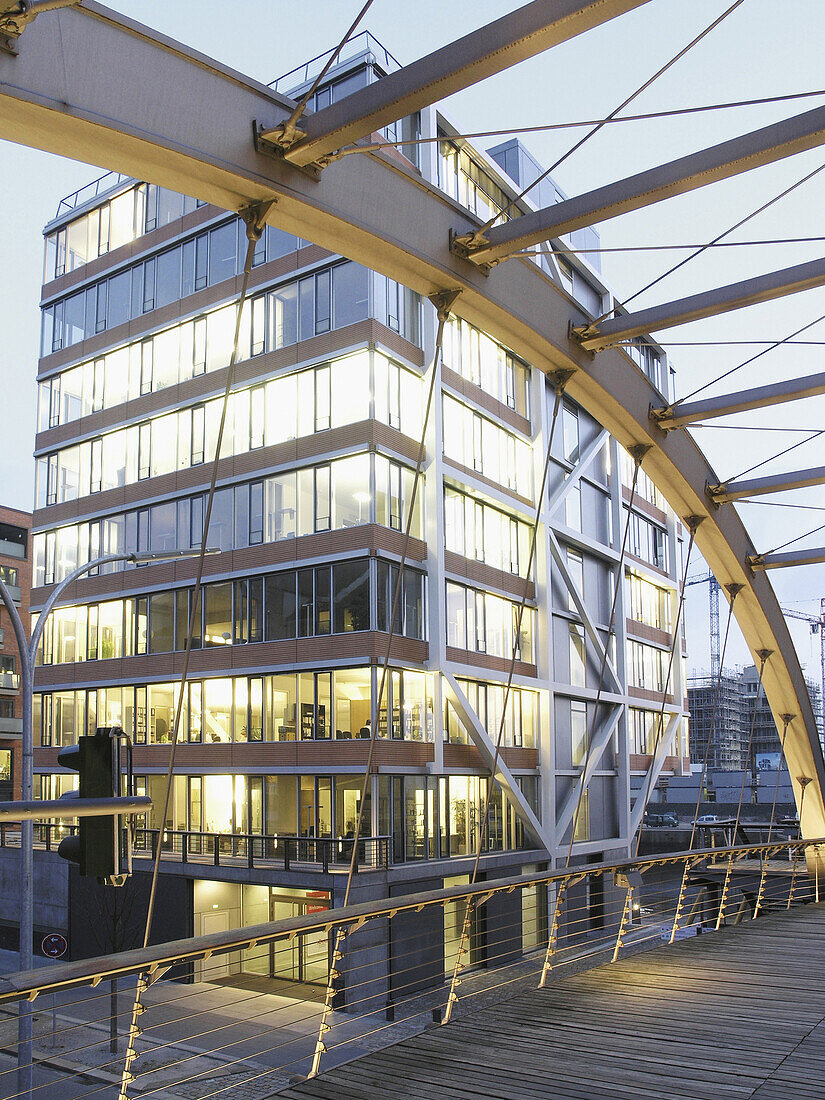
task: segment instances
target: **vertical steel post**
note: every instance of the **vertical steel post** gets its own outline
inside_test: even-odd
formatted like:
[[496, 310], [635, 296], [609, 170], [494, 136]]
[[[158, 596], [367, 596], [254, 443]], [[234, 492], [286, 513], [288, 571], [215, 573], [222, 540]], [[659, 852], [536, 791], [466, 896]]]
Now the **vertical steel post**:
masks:
[[791, 881], [786, 908], [788, 911], [791, 907], [794, 899], [797, 871], [799, 859], [799, 853], [797, 849], [793, 862]]
[[544, 988], [550, 971], [552, 967], [551, 959], [555, 952], [558, 936], [562, 901], [568, 881], [564, 879], [557, 887], [553, 916], [548, 938], [548, 944], [540, 980], [538, 988]]
[[690, 864], [686, 862], [684, 867], [674, 919], [669, 940], [669, 944], [673, 944], [678, 930], [683, 908], [687, 883], [687, 878]]
[[719, 930], [723, 920], [726, 906], [732, 869], [732, 858], [728, 862], [723, 888], [721, 893], [720, 904], [715, 927], [715, 930]]
[[628, 886], [622, 916], [617, 937], [612, 956], [611, 962], [615, 963], [619, 955], [620, 949], [623, 945], [623, 937], [628, 923], [632, 914], [632, 902], [634, 891], [632, 886]]

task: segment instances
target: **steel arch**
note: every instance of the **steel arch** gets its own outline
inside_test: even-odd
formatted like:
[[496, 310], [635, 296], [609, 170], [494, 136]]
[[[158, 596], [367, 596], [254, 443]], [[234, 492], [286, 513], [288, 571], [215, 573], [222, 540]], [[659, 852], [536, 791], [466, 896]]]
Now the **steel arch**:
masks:
[[[680, 517], [701, 517], [695, 541], [720, 583], [743, 586], [735, 604], [736, 616], [751, 651], [772, 650], [763, 680], [773, 715], [794, 714], [785, 750], [791, 777], [811, 777], [801, 823], [804, 836], [825, 834], [825, 767], [809, 696], [785, 620], [765, 572], [754, 573], [747, 560], [756, 551], [732, 504], [714, 505], [705, 488], [720, 481], [693, 439], [684, 431], [663, 432], [649, 413], [663, 404], [662, 396], [626, 354], [612, 347], [593, 355], [571, 336], [571, 329], [591, 320], [560, 287], [528, 260], [514, 260], [485, 272], [451, 252], [451, 235], [479, 229], [480, 222], [390, 151], [345, 157], [319, 174], [305, 172], [254, 148], [253, 127], [274, 128], [289, 117], [293, 102], [188, 48], [87, 0], [83, 6], [43, 15], [24, 31], [17, 56], [0, 53], [0, 134], [2, 138], [124, 172], [234, 210], [259, 200], [277, 198], [266, 220], [384, 273], [424, 294], [461, 290], [453, 310], [547, 373], [573, 370], [567, 390], [625, 446], [649, 445], [644, 466]], [[106, 64], [90, 64], [90, 58], [106, 58]]]

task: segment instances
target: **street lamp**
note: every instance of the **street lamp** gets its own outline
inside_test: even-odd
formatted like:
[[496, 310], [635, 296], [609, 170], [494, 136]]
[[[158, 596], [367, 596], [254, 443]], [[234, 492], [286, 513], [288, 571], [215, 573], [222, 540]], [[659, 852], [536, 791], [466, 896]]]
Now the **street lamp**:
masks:
[[[78, 567], [53, 588], [40, 613], [29, 641], [22, 620], [4, 580], [0, 577], [0, 597], [11, 618], [21, 662], [22, 720], [22, 771], [21, 794], [23, 800], [33, 800], [33, 686], [36, 655], [47, 618], [65, 589], [85, 573], [105, 565], [121, 562], [148, 564], [165, 560], [183, 559], [201, 556], [200, 548], [192, 550], [179, 550], [151, 553], [110, 554], [98, 557]], [[21, 822], [21, 897], [19, 963], [20, 970], [31, 970], [33, 963], [33, 821], [28, 819]], [[32, 1080], [32, 1005], [29, 1000], [19, 1003], [18, 1040], [18, 1065], [21, 1076], [19, 1083], [21, 1094], [31, 1090]], [[205, 554], [219, 553], [219, 549], [206, 549]]]

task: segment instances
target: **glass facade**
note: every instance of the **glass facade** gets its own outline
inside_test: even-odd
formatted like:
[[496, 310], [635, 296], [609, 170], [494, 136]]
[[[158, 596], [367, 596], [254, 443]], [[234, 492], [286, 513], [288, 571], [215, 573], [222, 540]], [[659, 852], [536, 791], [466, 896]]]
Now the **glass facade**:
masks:
[[[246, 250], [245, 228], [236, 215], [206, 207], [143, 182], [119, 180], [113, 189], [48, 227], [38, 408], [37, 503], [33, 538], [34, 586], [47, 588], [98, 556], [215, 548], [197, 606], [193, 605], [194, 563], [140, 567], [118, 563], [96, 569], [46, 623], [39, 659], [35, 720], [39, 795], [51, 797], [73, 786], [56, 765], [56, 751], [100, 726], [121, 725], [133, 740], [139, 789], [157, 798], [143, 828], [189, 836], [190, 852], [207, 853], [207, 841], [240, 858], [237, 836], [302, 838], [345, 859], [361, 809], [367, 835], [387, 837], [392, 861], [413, 864], [473, 856], [487, 803], [486, 852], [533, 848], [526, 807], [551, 828], [558, 797], [584, 766], [598, 660], [580, 614], [581, 605], [606, 638], [621, 517], [633, 466], [610, 439], [583, 471], [580, 460], [603, 430], [572, 398], [563, 400], [532, 569], [528, 573], [536, 482], [548, 442], [554, 395], [541, 373], [488, 334], [456, 316], [445, 326], [442, 358], [433, 356], [434, 312], [416, 291], [268, 226], [254, 253], [255, 288], [241, 310], [238, 353], [208, 531], [204, 529], [209, 478], [222, 411], [223, 371], [232, 357], [236, 317], [235, 284]], [[631, 517], [629, 553], [657, 570], [655, 583], [640, 563], [625, 573], [608, 653], [623, 656], [629, 688], [663, 690], [667, 651], [626, 636], [627, 621], [667, 632], [673, 629], [672, 534], [660, 494], [642, 472]], [[620, 754], [650, 752], [650, 710], [628, 698], [621, 721], [575, 824], [576, 842], [621, 847]], [[481, 218], [493, 217], [509, 199], [505, 178], [444, 136], [438, 148], [436, 184]], [[210, 924], [209, 891], [230, 890], [216, 903], [243, 918], [267, 920], [307, 910], [306, 890], [200, 881], [197, 920]], [[601, 312], [602, 293], [578, 257], [542, 263], [587, 311]], [[314, 93], [319, 109], [371, 78], [364, 69], [335, 73]], [[326, 975], [325, 946], [296, 946], [288, 976]], [[547, 899], [525, 894], [524, 949], [538, 945]], [[175, 727], [180, 745], [168, 818], [157, 817]], [[416, 115], [386, 127], [387, 137], [402, 143], [437, 127]], [[577, 599], [565, 589], [549, 556], [549, 530], [560, 541]], [[506, 752], [510, 788], [488, 778], [489, 744]], [[662, 359], [641, 344], [629, 350], [644, 370], [667, 376]], [[425, 392], [435, 371], [431, 432], [420, 445]], [[188, 641], [195, 652], [185, 688], [174, 677]], [[237, 964], [256, 973], [276, 973], [271, 958], [250, 957]], [[471, 710], [458, 712], [445, 672], [454, 674]], [[381, 744], [363, 793], [367, 741]], [[384, 688], [379, 685], [388, 632], [394, 635]], [[564, 505], [553, 515], [555, 493], [564, 483]], [[51, 282], [73, 272], [73, 287]]]

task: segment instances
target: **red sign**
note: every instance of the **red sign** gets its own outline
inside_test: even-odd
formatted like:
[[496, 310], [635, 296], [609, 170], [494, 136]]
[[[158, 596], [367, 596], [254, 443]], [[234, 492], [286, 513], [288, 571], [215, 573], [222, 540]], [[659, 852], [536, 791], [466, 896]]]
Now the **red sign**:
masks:
[[66, 953], [68, 945], [66, 938], [61, 934], [55, 932], [44, 937], [41, 943], [41, 950], [45, 956], [53, 958], [60, 958]]
[[307, 914], [311, 914], [328, 911], [328, 907], [324, 905], [308, 905], [306, 910]]

